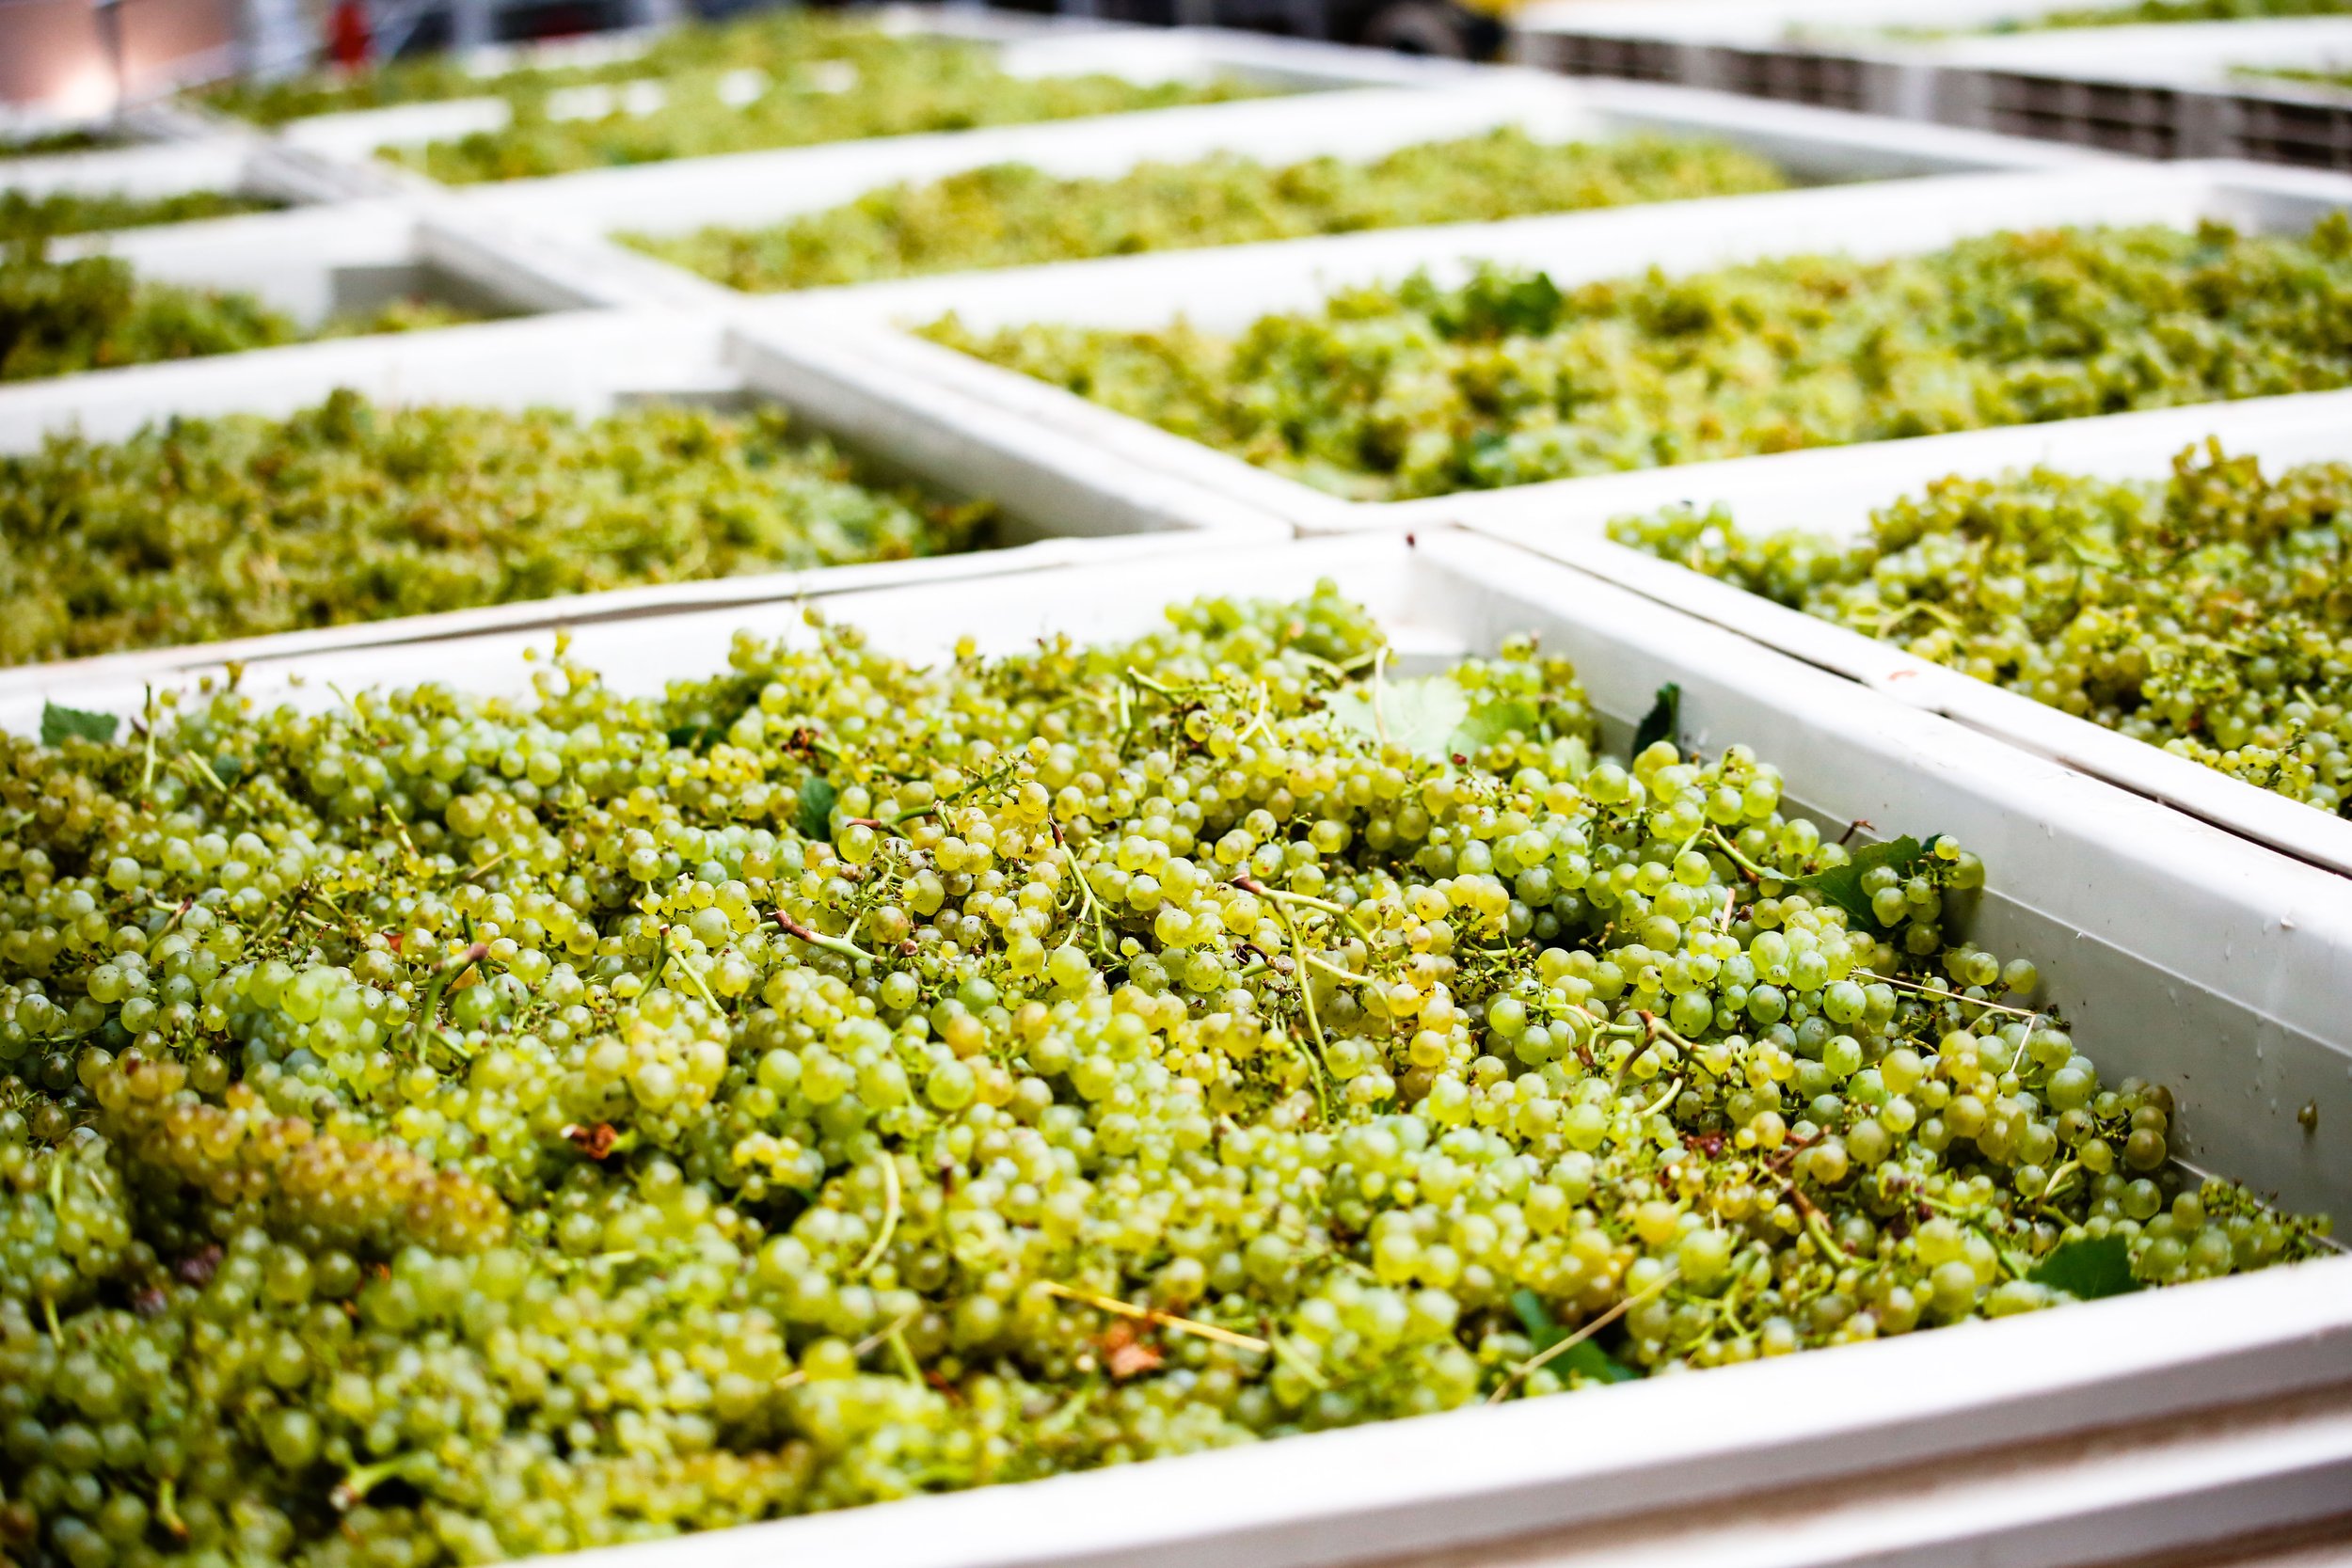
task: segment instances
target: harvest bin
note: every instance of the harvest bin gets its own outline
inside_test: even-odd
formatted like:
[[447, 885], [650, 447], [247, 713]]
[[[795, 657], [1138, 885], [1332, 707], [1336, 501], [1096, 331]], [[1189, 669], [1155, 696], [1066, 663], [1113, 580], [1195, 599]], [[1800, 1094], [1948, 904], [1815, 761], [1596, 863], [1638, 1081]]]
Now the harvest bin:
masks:
[[[1346, 501], [1031, 378], [945, 348], [904, 330], [953, 313], [975, 333], [1034, 323], [1148, 330], [1183, 319], [1208, 332], [1232, 332], [1271, 312], [1312, 310], [1335, 291], [1427, 273], [1441, 285], [1460, 283], [1479, 261], [1544, 270], [1563, 287], [1657, 268], [1672, 276], [1792, 254], [1842, 253], [1867, 260], [1920, 253], [2002, 230], [2147, 224], [2189, 228], [2214, 218], [2254, 231], [2302, 232], [2328, 212], [2352, 209], [2352, 178], [2233, 163], [2137, 164], [2116, 161], [2062, 171], [1976, 174], [1613, 209], [1492, 223], [1396, 230], [912, 279], [779, 296], [744, 307], [739, 320], [786, 356], [805, 356], [812, 374], [849, 364], [869, 384], [938, 387], [1051, 427], [1075, 450], [1114, 452], [1249, 502], [1312, 533], [1427, 526], [1451, 520], [1461, 496], [1381, 503]], [[1566, 480], [1544, 487], [1560, 491], [1592, 480]]]
[[737, 339], [715, 316], [619, 311], [571, 313], [408, 335], [305, 345], [0, 388], [0, 452], [33, 451], [48, 435], [77, 431], [93, 439], [119, 439], [151, 422], [243, 412], [283, 418], [347, 387], [383, 404], [564, 408], [586, 419], [633, 404], [662, 401], [739, 405], [760, 400], [785, 404], [810, 432], [827, 434], [877, 478], [908, 477], [946, 495], [997, 502], [999, 549], [905, 561], [673, 583], [184, 647], [132, 651], [56, 664], [0, 668], [0, 689], [33, 703], [87, 681], [138, 683], [228, 658], [277, 659], [317, 652], [708, 607], [783, 601], [899, 581], [1017, 573], [1085, 559], [1130, 561], [1205, 544], [1281, 540], [1289, 531], [1246, 507], [1152, 472], [1097, 458], [1049, 463], [1028, 456], [1025, 431], [1011, 422], [954, 408], [947, 422], [928, 422], [919, 389], [898, 406], [864, 403], [825, 382], [808, 386], [791, 363]]
[[1178, 163], [1227, 152], [1274, 166], [1329, 154], [1367, 162], [1406, 146], [1518, 125], [1541, 141], [1602, 141], [1635, 135], [1723, 141], [1772, 160], [1801, 181], [1827, 182], [1972, 171], [2078, 167], [2096, 154], [1982, 133], [1850, 117], [1708, 93], [1609, 82], [1568, 83], [1532, 72], [1490, 68], [1417, 86], [1376, 86], [1273, 99], [715, 156], [460, 188], [451, 198], [466, 215], [530, 228], [612, 271], [631, 273], [653, 300], [712, 303], [736, 297], [730, 289], [605, 241], [615, 230], [672, 236], [713, 225], [755, 229], [841, 205], [893, 182], [931, 181], [991, 165], [1020, 162], [1062, 178], [1116, 177], [1145, 162]]
[[2352, 392], [2330, 392], [2123, 415], [2105, 419], [1950, 435], [1854, 449], [1829, 449], [1454, 498], [1451, 512], [1464, 525], [1545, 554], [1872, 687], [1914, 706], [1939, 713], [2305, 861], [2352, 875], [2352, 820], [2296, 801], [1998, 687], [1607, 539], [1609, 521], [1683, 504], [1724, 507], [1751, 534], [1794, 529], [1849, 539], [1867, 535], [1870, 513], [1950, 474], [1985, 479], [2041, 467], [2102, 478], [2164, 480], [2182, 451], [2217, 438], [2229, 454], [2257, 457], [2268, 475], [2296, 465], [2352, 460]]
[[575, 277], [539, 256], [530, 243], [490, 225], [456, 223], [411, 198], [385, 198], [62, 238], [48, 246], [53, 260], [104, 253], [120, 259], [140, 280], [252, 295], [310, 330], [336, 315], [365, 312], [403, 298], [419, 297], [494, 316], [598, 306], [610, 299], [592, 273]]
[[[1231, 75], [1273, 87], [1311, 90], [1374, 86], [1420, 86], [1470, 78], [1474, 69], [1453, 62], [1207, 28], [1148, 29], [954, 7], [890, 6], [869, 14], [884, 33], [960, 39], [993, 48], [1001, 68], [1012, 75], [1036, 77], [1104, 72], [1147, 83]], [[335, 113], [294, 119], [276, 132], [280, 144], [417, 189], [439, 188], [437, 181], [373, 156], [381, 148], [444, 140], [505, 127], [512, 114], [502, 98], [485, 96]], [[485, 67], [529, 55], [509, 52], [485, 57]], [[598, 53], [625, 57], [627, 45]]]
[[[1785, 1358], [950, 1497], [929, 1497], [619, 1550], [614, 1567], [799, 1561], [891, 1565], [1285, 1565], [1375, 1560], [1548, 1530], [1634, 1529], [1628, 1517], [1672, 1509], [1682, 1532], [1738, 1525], [1740, 1514], [1688, 1505], [1769, 1496], [1782, 1513], [1756, 1516], [1748, 1550], [1664, 1556], [1661, 1560], [1951, 1560], [1932, 1548], [2016, 1564], [2142, 1560], [2184, 1544], [2341, 1514], [2352, 1475], [2352, 1259], [2334, 1258], [2258, 1274]], [[1529, 629], [1573, 660], [1615, 747], [1665, 680], [1682, 685], [1684, 739], [1706, 751], [1746, 740], [1785, 769], [1788, 800], [1825, 824], [1950, 832], [1985, 857], [1990, 879], [1970, 934], [1994, 948], [2042, 958], [2045, 992], [2108, 1071], [2162, 1077], [2179, 1095], [2182, 1158], [2306, 1208], [2345, 1209], [2352, 1169], [2337, 1146], [2352, 1109], [2345, 1004], [2352, 996], [2352, 905], [2331, 875], [2251, 850], [2237, 840], [1593, 578], [1489, 539], [1441, 532], [1168, 555], [1145, 572], [1107, 565], [842, 593], [827, 608], [896, 654], [940, 658], [967, 631], [989, 652], [1010, 653], [1053, 631], [1089, 640], [1144, 632], [1167, 602], [1210, 592], [1298, 595], [1327, 576], [1381, 617], [1408, 668], [1429, 668]], [[354, 687], [442, 680], [476, 689], [527, 690], [522, 651], [548, 639], [530, 628], [370, 649], [253, 657], [242, 678], [256, 696], [323, 708]], [[810, 638], [795, 610], [780, 604], [598, 622], [579, 628], [572, 651], [628, 693], [722, 667], [734, 632]], [[1810, 1488], [1908, 1465], [1932, 1478], [1830, 1542], [1821, 1519], [1789, 1512]], [[136, 683], [88, 674], [50, 693], [77, 706], [136, 711]], [[1973, 1492], [1945, 1484], [1995, 1452], [2005, 1471]], [[38, 721], [37, 699], [0, 698], [0, 721], [19, 730]], [[2112, 1464], [2136, 1430], [2155, 1448]]]

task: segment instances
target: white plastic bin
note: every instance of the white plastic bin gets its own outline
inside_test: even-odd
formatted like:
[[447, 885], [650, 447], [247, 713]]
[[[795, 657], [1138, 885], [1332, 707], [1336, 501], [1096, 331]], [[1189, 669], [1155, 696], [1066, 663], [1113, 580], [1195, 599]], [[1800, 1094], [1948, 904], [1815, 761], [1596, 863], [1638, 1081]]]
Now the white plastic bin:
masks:
[[[785, 1560], [884, 1568], [1166, 1568], [1204, 1562], [1259, 1568], [1399, 1559], [1544, 1531], [1565, 1547], [1671, 1515], [1684, 1545], [1614, 1560], [1722, 1563], [1987, 1560], [2022, 1565], [2152, 1559], [2178, 1545], [2337, 1514], [2352, 1472], [2352, 1420], [2311, 1402], [2352, 1381], [2352, 1260], [2333, 1259], [2262, 1274], [1749, 1365], [1007, 1487], [730, 1530], [599, 1556], [616, 1568], [716, 1568]], [[2046, 990], [2106, 1072], [2158, 1075], [2175, 1085], [2187, 1157], [2310, 1207], [2352, 1198], [2352, 1168], [2334, 1143], [2352, 1113], [2345, 1004], [2352, 982], [2352, 906], [2332, 876], [2254, 853], [2233, 838], [1509, 545], [1447, 532], [1168, 556], [1147, 573], [1102, 566], [839, 594], [827, 611], [908, 657], [939, 657], [966, 631], [1000, 654], [1050, 631], [1100, 639], [1147, 630], [1166, 602], [1203, 593], [1303, 594], [1324, 576], [1368, 602], [1422, 666], [1529, 629], [1572, 658], [1617, 745], [1662, 681], [1681, 683], [1686, 738], [1704, 749], [1747, 739], [1786, 770], [1789, 799], [1832, 824], [1865, 816], [1886, 831], [1933, 825], [1979, 849], [1992, 876], [1973, 934], [2042, 961]], [[353, 688], [440, 679], [480, 689], [524, 690], [523, 651], [545, 633], [504, 633], [252, 663], [243, 680], [257, 696], [324, 706]], [[720, 668], [739, 626], [783, 638], [810, 635], [787, 606], [595, 623], [577, 631], [572, 650], [629, 692]], [[1867, 1528], [1803, 1513], [1806, 1488], [1889, 1472], [1924, 1476]], [[78, 705], [135, 711], [137, 689], [97, 679], [58, 693]], [[2296, 1421], [2282, 1427], [2201, 1427], [2226, 1410]], [[2167, 1434], [2160, 1452], [2115, 1456], [2139, 1427]], [[2077, 1439], [2071, 1465], [2037, 1471], [2052, 1446]], [[22, 728], [37, 708], [11, 696], [0, 718]], [[1723, 1525], [1709, 1551], [1692, 1549], [1690, 1531]], [[2317, 1133], [2296, 1124], [2306, 1101], [2317, 1105]]]
[[1887, 692], [1909, 705], [1938, 712], [2296, 857], [2352, 876], [2352, 821], [2299, 803], [1854, 632], [1607, 540], [1609, 521], [1682, 504], [1723, 507], [1750, 533], [1799, 530], [1849, 538], [1866, 533], [1870, 513], [1947, 475], [1987, 477], [2041, 467], [2104, 478], [2161, 480], [2182, 450], [2217, 437], [2231, 454], [2258, 456], [2268, 473], [2306, 462], [2352, 461], [2352, 392], [2332, 392], [1938, 436], [1858, 449], [1828, 449], [1457, 498], [1449, 513], [1468, 527], [1524, 546]]
[[1060, 463], [1026, 452], [1020, 427], [945, 432], [922, 420], [919, 395], [903, 405], [861, 401], [827, 382], [806, 387], [792, 364], [757, 346], [735, 341], [717, 317], [654, 312], [566, 314], [402, 336], [352, 340], [0, 388], [0, 451], [29, 451], [54, 432], [114, 440], [167, 418], [251, 413], [282, 418], [347, 387], [384, 404], [564, 408], [585, 418], [646, 402], [780, 403], [883, 475], [906, 475], [946, 494], [990, 499], [1001, 508], [1000, 549], [917, 560], [667, 584], [176, 648], [138, 650], [54, 664], [0, 668], [0, 688], [33, 703], [91, 680], [137, 684], [231, 658], [279, 659], [316, 652], [737, 605], [771, 604], [890, 582], [1009, 576], [1075, 561], [1128, 562], [1198, 546], [1285, 539], [1288, 530], [1229, 500], [1149, 471], [1104, 460]]
[[1426, 272], [1442, 284], [1462, 279], [1478, 261], [1543, 269], [1564, 286], [1655, 268], [1677, 275], [1796, 252], [1841, 252], [1867, 259], [1919, 253], [1997, 230], [2094, 225], [2164, 224], [2183, 227], [2216, 218], [2253, 230], [2300, 232], [2328, 212], [2352, 209], [2352, 178], [2234, 163], [2136, 164], [2117, 161], [2045, 172], [1978, 174], [1623, 208], [1491, 223], [1407, 230], [920, 278], [777, 296], [744, 306], [740, 319], [751, 335], [774, 335], [779, 354], [821, 344], [829, 361], [856, 363], [867, 379], [958, 390], [967, 404], [1023, 414], [1086, 451], [1113, 452], [1247, 501], [1311, 533], [1422, 527], [1451, 519], [1459, 496], [1386, 503], [1351, 503], [1011, 371], [938, 346], [905, 330], [953, 313], [976, 332], [1036, 322], [1147, 330], [1182, 319], [1211, 332], [1235, 332], [1268, 312], [1314, 310], [1333, 291]]

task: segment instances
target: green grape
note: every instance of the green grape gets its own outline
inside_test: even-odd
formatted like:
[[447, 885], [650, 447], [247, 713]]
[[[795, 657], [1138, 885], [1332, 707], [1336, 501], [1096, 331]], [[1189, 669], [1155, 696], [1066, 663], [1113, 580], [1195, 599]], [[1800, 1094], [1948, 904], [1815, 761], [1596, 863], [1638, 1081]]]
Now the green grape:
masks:
[[17, 190], [0, 190], [0, 245], [30, 239], [175, 223], [271, 210], [280, 203], [231, 193], [197, 191], [158, 198], [135, 198], [118, 194], [60, 191], [35, 197]]
[[2352, 221], [2334, 214], [2302, 238], [2240, 235], [2223, 225], [1993, 234], [1924, 255], [1871, 263], [1836, 257], [1786, 258], [1676, 278], [1654, 273], [1559, 289], [1546, 275], [1484, 268], [1459, 289], [1417, 277], [1400, 285], [1343, 290], [1317, 312], [1268, 316], [1229, 340], [1184, 325], [1144, 332], [1039, 325], [976, 334], [950, 317], [923, 329], [929, 337], [1345, 498], [1396, 499], [1741, 455], [2335, 387], [2352, 382]]
[[[546, 176], [571, 170], [878, 136], [1032, 122], [1238, 99], [1275, 91], [1231, 79], [1140, 84], [1105, 74], [1027, 78], [999, 71], [988, 46], [936, 37], [888, 34], [862, 21], [795, 12], [671, 32], [636, 57], [592, 66], [536, 68], [481, 77], [447, 58], [407, 62], [354, 75], [214, 89], [213, 105], [269, 123], [335, 110], [489, 95], [508, 103], [512, 122], [499, 130], [419, 146], [387, 149], [385, 155], [443, 181], [465, 182]], [[571, 105], [550, 99], [558, 90], [658, 82], [663, 102], [644, 113], [618, 102], [601, 115], [562, 117]]]
[[1277, 168], [1228, 154], [1183, 165], [1147, 164], [1114, 179], [1057, 179], [1025, 165], [993, 165], [926, 184], [884, 186], [848, 204], [764, 230], [713, 228], [681, 237], [622, 236], [638, 248], [741, 290], [776, 291], [972, 269], [1449, 222], [1487, 221], [1523, 214], [1783, 188], [1787, 180], [1765, 160], [1724, 144], [1642, 136], [1597, 144], [1547, 145], [1511, 127], [1472, 137], [1411, 146], [1367, 164], [1327, 156]]
[[552, 411], [516, 413], [464, 407], [380, 408], [345, 390], [284, 420], [249, 416], [168, 421], [117, 443], [57, 436], [37, 453], [0, 457], [0, 582], [14, 611], [0, 626], [0, 664], [16, 664], [426, 613], [629, 586], [940, 553], [984, 543], [987, 508], [929, 499], [906, 486], [866, 486], [827, 442], [796, 435], [777, 410], [737, 417], [684, 407], [647, 407], [584, 421]]
[[[2309, 1257], [2327, 1229], [2170, 1164], [2176, 1104], [2163, 1085], [2104, 1080], [2058, 1018], [1995, 990], [2040, 977], [1948, 930], [1942, 897], [1982, 878], [1956, 843], [1865, 876], [1901, 907], [1869, 922], [1801, 879], [1848, 853], [1779, 808], [1780, 775], [1746, 747], [1607, 761], [1575, 671], [1523, 638], [1400, 690], [1367, 612], [1327, 585], [1298, 601], [1197, 600], [1135, 640], [911, 663], [820, 619], [789, 644], [740, 635], [722, 670], [631, 698], [559, 646], [519, 698], [438, 686], [356, 692], [312, 713], [219, 686], [161, 698], [136, 736], [0, 745], [0, 1523], [11, 1559], [43, 1564], [433, 1568], [627, 1543], [1837, 1345], [2069, 1301], [2032, 1271], [2069, 1244], [2096, 1244], [2153, 1287]], [[1541, 1357], [1582, 1324], [1580, 1357]]]
[[48, 258], [43, 237], [0, 245], [0, 381], [39, 379], [91, 370], [240, 352], [314, 339], [421, 329], [482, 319], [477, 313], [434, 303], [399, 300], [373, 311], [330, 319], [310, 332], [251, 295], [140, 279], [120, 259], [101, 255], [56, 261]]
[[2343, 657], [2352, 620], [2340, 567], [2352, 512], [2352, 466], [2317, 463], [2265, 478], [2252, 457], [2227, 458], [2217, 443], [2181, 452], [2165, 483], [2121, 483], [2041, 469], [1990, 480], [1945, 479], [1874, 514], [1868, 536], [1845, 543], [1797, 531], [1751, 538], [1726, 515], [1680, 510], [1612, 523], [1612, 538], [1876, 638], [2303, 803], [2341, 815], [2352, 807], [2352, 676]]

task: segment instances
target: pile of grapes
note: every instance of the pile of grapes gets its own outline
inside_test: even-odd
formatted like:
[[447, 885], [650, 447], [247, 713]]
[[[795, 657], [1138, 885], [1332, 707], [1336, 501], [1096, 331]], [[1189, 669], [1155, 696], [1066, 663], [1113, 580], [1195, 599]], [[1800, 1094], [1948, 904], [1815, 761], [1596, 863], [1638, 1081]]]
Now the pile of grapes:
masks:
[[1612, 524], [1611, 537], [2099, 723], [2324, 811], [2352, 808], [2352, 607], [2344, 563], [2352, 547], [2352, 466], [2312, 464], [2265, 480], [2256, 460], [2224, 454], [2183, 452], [2169, 482], [2136, 484], [2041, 470], [1994, 480], [1947, 479], [1874, 515], [1868, 536], [1845, 542], [1800, 531], [1745, 536], [1728, 515], [1681, 510]]
[[278, 204], [263, 198], [213, 191], [193, 191], [157, 198], [139, 198], [120, 194], [58, 191], [36, 197], [18, 190], [0, 190], [0, 245], [31, 239], [175, 223], [270, 210]]
[[758, 230], [714, 228], [678, 237], [623, 236], [637, 247], [740, 290], [778, 291], [927, 274], [1451, 222], [1486, 221], [1534, 214], [1780, 189], [1788, 182], [1770, 162], [1725, 144], [1647, 135], [1595, 144], [1544, 144], [1513, 127], [1469, 138], [1412, 146], [1366, 164], [1327, 156], [1277, 168], [1230, 154], [1182, 165], [1147, 164], [1115, 179], [1059, 179], [1022, 164], [983, 167], [922, 185], [889, 185], [842, 206]]
[[1328, 589], [1295, 603], [1199, 601], [1135, 642], [908, 664], [835, 627], [782, 645], [741, 637], [725, 670], [632, 699], [558, 653], [521, 701], [436, 686], [269, 709], [233, 691], [151, 705], [134, 728], [57, 709], [49, 744], [0, 744], [0, 1542], [16, 1560], [84, 1568], [282, 1562], [373, 1568], [512, 1558], [1030, 1477], [1909, 1332], [2304, 1257], [2321, 1230], [2168, 1164], [2174, 1102], [2163, 1086], [2106, 1080], [2038, 994], [2035, 966], [1970, 945], [1954, 926], [1987, 870], [1948, 838], [1849, 850], [1781, 808], [1779, 774], [1743, 746], [1701, 758], [1661, 737], [1612, 761], [1571, 670], [1523, 641], [1430, 679], [1391, 679], [1369, 617]]
[[115, 444], [57, 436], [37, 453], [0, 457], [0, 591], [11, 611], [0, 624], [0, 665], [241, 637], [646, 584], [940, 553], [978, 544], [986, 510], [856, 483], [845, 460], [824, 441], [792, 434], [779, 412], [735, 416], [675, 407], [632, 410], [584, 422], [563, 414], [442, 406], [386, 409], [346, 390], [284, 420], [251, 416], [170, 420]]
[[124, 261], [105, 255], [53, 260], [39, 238], [0, 245], [0, 382], [35, 379], [99, 369], [246, 351], [305, 341], [437, 327], [479, 319], [475, 313], [434, 301], [402, 300], [362, 314], [333, 318], [310, 331], [249, 294], [140, 279]]
[[1653, 273], [1560, 289], [1545, 275], [1486, 269], [1457, 289], [1422, 279], [1340, 293], [1319, 313], [1267, 316], [1232, 340], [1176, 325], [1150, 332], [1036, 325], [976, 334], [950, 318], [925, 329], [933, 338], [1333, 493], [1359, 499], [1402, 499], [1715, 458], [2343, 386], [2352, 382], [2352, 223], [2335, 214], [2303, 238], [2246, 235], [2214, 223], [2194, 231], [2152, 228], [1991, 234], [1921, 256], [1868, 263], [1834, 256], [1782, 259], [1674, 278]]
[[[580, 87], [577, 71], [493, 79], [513, 113], [507, 127], [420, 146], [388, 149], [384, 154], [444, 182], [468, 182], [545, 176], [580, 169], [887, 135], [1041, 121], [1257, 96], [1267, 90], [1230, 79], [1140, 84], [1105, 74], [1029, 78], [1000, 71], [990, 46], [923, 35], [893, 36], [862, 24], [802, 13], [729, 30], [691, 49], [596, 69], [584, 90], [608, 92], [611, 101], [587, 106], [556, 95], [559, 86]], [[634, 93], [649, 93], [652, 103], [631, 103]]]

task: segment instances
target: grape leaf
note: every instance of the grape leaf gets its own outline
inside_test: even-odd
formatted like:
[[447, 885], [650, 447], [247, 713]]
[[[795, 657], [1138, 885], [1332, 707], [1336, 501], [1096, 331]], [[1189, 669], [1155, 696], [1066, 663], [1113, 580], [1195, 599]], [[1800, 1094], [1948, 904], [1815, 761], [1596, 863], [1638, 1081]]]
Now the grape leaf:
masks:
[[1667, 682], [1658, 689], [1653, 705], [1637, 727], [1631, 746], [1632, 755], [1638, 757], [1648, 746], [1661, 739], [1678, 745], [1680, 689], [1678, 683]]
[[2111, 1234], [2104, 1237], [2085, 1238], [2062, 1243], [2040, 1262], [2027, 1276], [2031, 1281], [2069, 1293], [2082, 1300], [2093, 1300], [2139, 1291], [2144, 1287], [2132, 1275], [2125, 1238]]
[[1539, 732], [1542, 722], [1540, 713], [1533, 704], [1521, 699], [1501, 698], [1477, 705], [1454, 731], [1449, 740], [1449, 755], [1472, 756], [1497, 743], [1514, 730], [1532, 736]]
[[798, 795], [796, 826], [803, 838], [813, 840], [829, 840], [831, 836], [830, 813], [837, 800], [838, 790], [823, 776], [812, 775], [803, 783]]
[[[1521, 699], [1499, 698], [1476, 705], [1451, 675], [1439, 674], [1421, 678], [1380, 682], [1373, 687], [1338, 692], [1329, 699], [1328, 709], [1343, 726], [1373, 739], [1386, 738], [1421, 755], [1451, 758], [1475, 754], [1514, 730], [1532, 735], [1538, 731], [1542, 719], [1534, 705]], [[1373, 704], [1375, 690], [1379, 705], [1376, 715]]]
[[[1851, 915], [1863, 929], [1886, 929], [1874, 914], [1869, 895], [1861, 890], [1862, 876], [1879, 865], [1887, 865], [1905, 878], [1930, 853], [1920, 840], [1907, 835], [1890, 842], [1866, 846], [1854, 852], [1848, 863], [1793, 879], [1796, 884], [1814, 888]], [[1930, 835], [1929, 844], [1939, 835]]]
[[[1581, 1375], [1605, 1384], [1636, 1380], [1640, 1374], [1615, 1358], [1590, 1338], [1574, 1345], [1545, 1364], [1565, 1375]], [[1556, 1324], [1539, 1298], [1524, 1288], [1514, 1292], [1509, 1301], [1539, 1355], [1566, 1338], [1566, 1332]]]
[[112, 740], [119, 721], [114, 715], [80, 710], [45, 702], [40, 727], [40, 740], [45, 746], [56, 746], [69, 737], [80, 737], [101, 742]]

